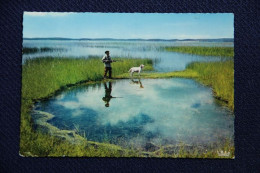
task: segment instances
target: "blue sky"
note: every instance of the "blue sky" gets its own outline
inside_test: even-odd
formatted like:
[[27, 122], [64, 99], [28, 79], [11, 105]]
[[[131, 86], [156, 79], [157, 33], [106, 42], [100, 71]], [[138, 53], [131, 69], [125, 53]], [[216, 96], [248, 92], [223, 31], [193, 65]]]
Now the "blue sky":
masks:
[[156, 38], [165, 39], [195, 39], [228, 38], [234, 38], [234, 15], [231, 13], [166, 13], [67, 13], [45, 12], [25, 12], [23, 20], [23, 38], [44, 37], [53, 37], [76, 38], [113, 38], [122, 39], [135, 38], [152, 39]]

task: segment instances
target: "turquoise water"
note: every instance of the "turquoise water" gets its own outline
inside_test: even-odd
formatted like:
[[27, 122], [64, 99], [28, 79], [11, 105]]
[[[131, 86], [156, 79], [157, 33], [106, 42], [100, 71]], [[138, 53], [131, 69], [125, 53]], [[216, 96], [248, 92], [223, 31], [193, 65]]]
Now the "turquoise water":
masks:
[[127, 147], [143, 148], [151, 143], [156, 146], [169, 145], [174, 145], [183, 142], [190, 145], [197, 145], [206, 146], [216, 142], [220, 142], [224, 139], [233, 139], [234, 135], [234, 117], [228, 109], [216, 103], [210, 88], [202, 86], [193, 80], [187, 79], [173, 78], [171, 79], [166, 79], [120, 80], [92, 85], [75, 87], [60, 93], [46, 101], [40, 102], [36, 104], [35, 109], [47, 112], [56, 116], [48, 122], [61, 129], [76, 129], [90, 141], [107, 142]]
[[51, 51], [27, 54], [23, 54], [23, 62], [29, 58], [44, 57], [48, 56], [55, 57], [70, 57], [77, 58], [82, 57], [86, 58], [89, 56], [97, 56], [101, 59], [105, 51], [109, 50], [112, 58], [116, 57], [137, 58], [147, 58], [151, 59], [156, 60], [154, 66], [155, 70], [161, 72], [175, 71], [184, 70], [187, 64], [196, 61], [220, 61], [224, 58], [216, 57], [209, 57], [192, 55], [172, 52], [165, 51], [162, 47], [171, 46], [207, 46], [230, 47], [234, 46], [232, 42], [210, 42], [188, 41], [126, 41], [86, 40], [23, 40], [23, 47], [34, 47], [41, 48], [45, 47], [54, 48], [58, 48], [58, 50]]

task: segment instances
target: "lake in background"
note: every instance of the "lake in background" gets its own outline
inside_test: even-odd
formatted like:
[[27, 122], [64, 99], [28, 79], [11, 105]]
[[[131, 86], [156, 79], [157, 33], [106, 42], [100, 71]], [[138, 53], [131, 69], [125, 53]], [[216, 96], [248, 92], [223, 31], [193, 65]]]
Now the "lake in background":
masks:
[[224, 59], [220, 57], [212, 57], [192, 55], [173, 52], [165, 51], [163, 48], [167, 46], [195, 46], [218, 47], [233, 47], [233, 42], [222, 42], [180, 41], [146, 41], [140, 40], [136, 41], [120, 40], [28, 40], [24, 39], [23, 42], [23, 47], [28, 47], [32, 48], [34, 47], [41, 48], [45, 47], [58, 49], [53, 51], [52, 51], [27, 54], [23, 54], [23, 64], [27, 58], [44, 57], [48, 56], [55, 57], [61, 57], [86, 58], [89, 56], [97, 56], [101, 58], [103, 57], [106, 50], [109, 50], [111, 58], [117, 57], [134, 58], [148, 58], [156, 60], [154, 64], [155, 71], [162, 72], [177, 71], [184, 70], [187, 64], [197, 61], [220, 61]]

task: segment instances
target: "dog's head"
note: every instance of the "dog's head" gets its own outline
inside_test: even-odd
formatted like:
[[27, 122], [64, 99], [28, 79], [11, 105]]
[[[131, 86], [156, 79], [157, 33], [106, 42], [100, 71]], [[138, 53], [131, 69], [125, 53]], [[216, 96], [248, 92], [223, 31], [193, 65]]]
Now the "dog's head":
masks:
[[142, 64], [139, 66], [142, 68], [144, 68], [144, 65]]

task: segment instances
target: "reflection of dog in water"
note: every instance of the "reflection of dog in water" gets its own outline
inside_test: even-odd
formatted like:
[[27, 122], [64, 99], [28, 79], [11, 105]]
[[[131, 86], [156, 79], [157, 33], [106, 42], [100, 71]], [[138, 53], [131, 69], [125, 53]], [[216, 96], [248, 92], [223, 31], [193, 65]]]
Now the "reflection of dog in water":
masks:
[[131, 82], [134, 84], [140, 84], [140, 88], [144, 88], [140, 79], [137, 80], [139, 81], [136, 81], [132, 79]]

